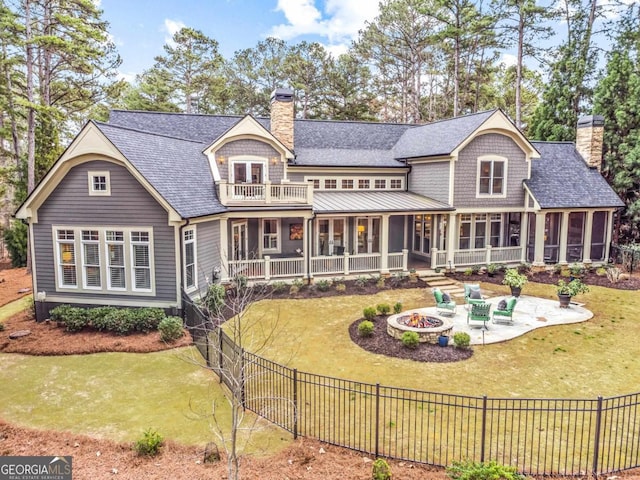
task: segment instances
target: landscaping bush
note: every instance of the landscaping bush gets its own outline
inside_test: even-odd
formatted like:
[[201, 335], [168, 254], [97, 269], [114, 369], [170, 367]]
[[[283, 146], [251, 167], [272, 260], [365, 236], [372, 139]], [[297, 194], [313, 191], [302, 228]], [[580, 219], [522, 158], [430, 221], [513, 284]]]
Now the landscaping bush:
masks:
[[343, 283], [339, 283], [335, 285], [335, 287], [336, 291], [341, 292], [345, 292], [346, 290], [346, 285]]
[[468, 348], [470, 344], [470, 336], [468, 333], [464, 332], [458, 332], [453, 335], [454, 345], [458, 348]]
[[419, 336], [417, 332], [407, 331], [402, 334], [401, 340], [404, 346], [408, 348], [414, 349], [418, 347], [419, 343]]
[[172, 316], [165, 318], [159, 323], [158, 328], [160, 335], [162, 341], [167, 342], [172, 342], [183, 336], [184, 332], [182, 319], [180, 317]]
[[295, 279], [292, 281], [292, 285], [298, 288], [299, 291], [305, 284], [303, 280], [301, 279]]
[[367, 286], [368, 281], [367, 277], [363, 276], [359, 276], [355, 281], [355, 285], [359, 288], [363, 288]]
[[134, 448], [138, 455], [145, 456], [154, 456], [158, 454], [159, 450], [163, 443], [163, 438], [156, 430], [148, 429], [143, 433], [143, 437], [135, 442]]
[[204, 298], [204, 304], [208, 311], [214, 314], [219, 313], [225, 303], [226, 291], [225, 287], [220, 284], [211, 284], [208, 288], [207, 292]]
[[54, 321], [63, 322], [66, 315], [69, 310], [73, 308], [70, 304], [62, 304], [50, 310], [49, 314], [50, 320]]
[[61, 320], [65, 325], [65, 329], [70, 332], [76, 332], [80, 331], [84, 328], [89, 325], [88, 319], [87, 310], [82, 308], [76, 307], [70, 307], [64, 311], [64, 314]]
[[301, 288], [294, 284], [293, 286], [292, 284], [289, 290], [289, 294], [292, 295], [296, 295], [299, 291], [300, 289]]
[[283, 281], [276, 281], [272, 283], [272, 292], [277, 293], [285, 291], [287, 284]]
[[376, 280], [376, 287], [379, 289], [381, 289], [385, 287], [385, 278], [383, 277], [381, 277]]
[[385, 303], [381, 303], [383, 304], [379, 304], [376, 306], [377, 312], [381, 315], [388, 315], [391, 309], [390, 305]]
[[110, 314], [117, 310], [116, 307], [108, 307], [99, 307], [93, 308], [88, 311], [88, 320], [91, 327], [99, 331], [107, 330], [111, 330], [110, 326], [109, 317]]
[[387, 462], [383, 459], [377, 459], [373, 462], [372, 469], [372, 480], [391, 480], [392, 476], [390, 467]]
[[328, 291], [332, 283], [328, 280], [324, 279], [323, 280], [319, 280], [316, 284], [318, 290], [324, 292]]
[[365, 337], [369, 337], [373, 335], [374, 331], [374, 325], [371, 321], [365, 320], [358, 324], [358, 332], [360, 336]]
[[463, 462], [453, 462], [451, 466], [446, 469], [447, 474], [451, 479], [456, 480], [523, 480], [526, 478], [518, 473], [515, 467], [501, 465], [494, 461], [482, 462], [465, 461]]
[[371, 321], [375, 319], [376, 315], [376, 309], [373, 307], [367, 307], [363, 309], [363, 315], [365, 319]]
[[396, 302], [394, 305], [393, 310], [395, 314], [399, 314], [402, 310], [402, 306], [403, 307], [401, 302]]
[[131, 333], [135, 330], [136, 318], [136, 313], [130, 309], [116, 309], [107, 315], [104, 320], [108, 325], [108, 330], [119, 335], [127, 335]]
[[166, 318], [166, 315], [163, 309], [146, 307], [133, 310], [134, 320], [134, 330], [145, 333], [156, 330], [162, 320]]

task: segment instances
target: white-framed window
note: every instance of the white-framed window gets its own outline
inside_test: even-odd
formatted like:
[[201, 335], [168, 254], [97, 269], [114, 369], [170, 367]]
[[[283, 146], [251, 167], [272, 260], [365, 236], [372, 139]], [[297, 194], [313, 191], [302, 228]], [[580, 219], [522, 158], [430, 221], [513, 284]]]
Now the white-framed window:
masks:
[[369, 189], [370, 187], [370, 180], [368, 179], [359, 179], [358, 182], [358, 188], [361, 189]]
[[502, 237], [502, 214], [490, 214], [490, 237], [489, 242], [492, 247], [500, 247], [500, 240]]
[[100, 243], [99, 232], [96, 230], [82, 230], [81, 234], [82, 254], [83, 276], [83, 285], [85, 289], [101, 289], [102, 285], [101, 275], [100, 248]]
[[183, 241], [184, 277], [184, 281], [185, 289], [189, 290], [197, 287], [196, 262], [196, 235], [194, 227], [183, 231]]
[[386, 179], [375, 179], [374, 185], [375, 187], [375, 189], [386, 189]]
[[76, 254], [75, 243], [75, 230], [61, 229], [57, 230], [56, 239], [58, 266], [58, 285], [65, 288], [77, 288]]
[[402, 189], [402, 180], [400, 179], [391, 179], [390, 182], [390, 189]]
[[261, 224], [262, 248], [262, 252], [267, 253], [280, 253], [280, 220], [276, 218], [268, 218], [266, 219], [262, 219]]
[[403, 178], [391, 178], [361, 177], [325, 176], [318, 178], [304, 176], [304, 182], [312, 182], [314, 190], [373, 190], [383, 190], [390, 189], [399, 190], [403, 188]]
[[354, 180], [352, 179], [342, 179], [341, 184], [342, 189], [354, 189]]
[[461, 214], [460, 217], [460, 226], [459, 245], [459, 249], [469, 249], [471, 244], [471, 234], [472, 227], [471, 214]]
[[326, 190], [333, 189], [337, 189], [337, 179], [325, 179], [324, 182], [324, 187]]
[[94, 196], [108, 196], [111, 194], [110, 181], [110, 171], [88, 171], [88, 185], [89, 195]]
[[56, 253], [56, 289], [82, 291], [102, 294], [116, 291], [122, 294], [154, 294], [153, 236], [151, 228], [111, 227], [82, 227], [52, 226]]
[[478, 158], [477, 185], [477, 197], [487, 196], [506, 197], [506, 181], [507, 159], [503, 157], [491, 156], [483, 156]]
[[125, 239], [124, 232], [120, 230], [107, 230], [105, 239], [107, 255], [107, 288], [110, 290], [126, 290], [127, 286], [125, 268]]
[[320, 179], [312, 179], [313, 185], [314, 190], [319, 190], [320, 188]]
[[266, 160], [250, 159], [240, 159], [232, 159], [230, 163], [230, 183], [237, 184], [261, 184], [265, 183], [266, 167]]

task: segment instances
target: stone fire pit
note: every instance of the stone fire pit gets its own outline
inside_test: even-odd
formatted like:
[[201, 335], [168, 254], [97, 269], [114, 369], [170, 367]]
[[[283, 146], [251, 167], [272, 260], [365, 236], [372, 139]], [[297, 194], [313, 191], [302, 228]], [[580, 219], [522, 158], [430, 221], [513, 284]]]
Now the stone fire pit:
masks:
[[432, 313], [426, 309], [414, 309], [389, 316], [387, 320], [387, 333], [391, 336], [400, 340], [404, 332], [411, 331], [418, 333], [420, 343], [426, 343], [437, 344], [439, 335], [445, 335], [450, 336], [453, 326], [452, 320]]

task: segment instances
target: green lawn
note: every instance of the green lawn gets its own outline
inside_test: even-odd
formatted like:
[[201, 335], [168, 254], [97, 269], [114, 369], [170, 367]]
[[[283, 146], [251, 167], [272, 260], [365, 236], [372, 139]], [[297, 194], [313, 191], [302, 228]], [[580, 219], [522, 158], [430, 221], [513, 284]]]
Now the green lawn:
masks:
[[[185, 444], [203, 444], [214, 439], [209, 426], [212, 402], [216, 402], [218, 416], [228, 428], [229, 409], [216, 379], [213, 374], [187, 361], [188, 356], [195, 351], [190, 348], [147, 354], [110, 353], [54, 357], [38, 357], [0, 353], [0, 417], [14, 423], [36, 428], [66, 430], [122, 441], [132, 441], [138, 439], [146, 428], [155, 428], [164, 436]], [[272, 451], [289, 440], [290, 436], [267, 424], [251, 438], [255, 445], [249, 450], [257, 452], [256, 445]]]
[[0, 307], [0, 322], [1, 322], [22, 311], [23, 310], [30, 308], [32, 301], [32, 294], [27, 296], [19, 299]]
[[[262, 316], [261, 322], [278, 318], [279, 328], [277, 337], [263, 355], [303, 371], [368, 382], [438, 392], [505, 397], [541, 397], [592, 398], [598, 395], [608, 396], [633, 392], [640, 388], [640, 324], [637, 313], [640, 309], [640, 296], [638, 292], [592, 287], [589, 293], [577, 298], [596, 314], [594, 318], [585, 323], [539, 329], [506, 343], [474, 347], [474, 356], [467, 361], [445, 364], [419, 363], [408, 360], [390, 359], [364, 351], [350, 341], [347, 329], [352, 321], [362, 316], [362, 308], [383, 302], [394, 303], [401, 300], [405, 309], [433, 304], [433, 300], [427, 289], [384, 291], [373, 297], [345, 296], [307, 300], [289, 300], [263, 301], [254, 313]], [[524, 294], [555, 298], [554, 286], [530, 283], [525, 286]], [[487, 284], [482, 287], [506, 294], [506, 287]]]

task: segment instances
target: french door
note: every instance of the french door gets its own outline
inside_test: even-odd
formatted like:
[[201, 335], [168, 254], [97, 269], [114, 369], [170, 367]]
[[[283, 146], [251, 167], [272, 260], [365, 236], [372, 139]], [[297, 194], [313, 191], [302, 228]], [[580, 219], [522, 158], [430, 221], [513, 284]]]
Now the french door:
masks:
[[248, 249], [247, 222], [234, 222], [232, 225], [232, 250], [233, 248], [232, 256], [233, 260], [247, 260]]
[[356, 253], [380, 253], [380, 225], [381, 221], [380, 217], [358, 217], [356, 220]]
[[316, 250], [319, 255], [340, 255], [344, 254], [345, 246], [345, 220], [342, 218], [329, 218], [327, 219], [319, 219], [317, 224], [318, 232]]

